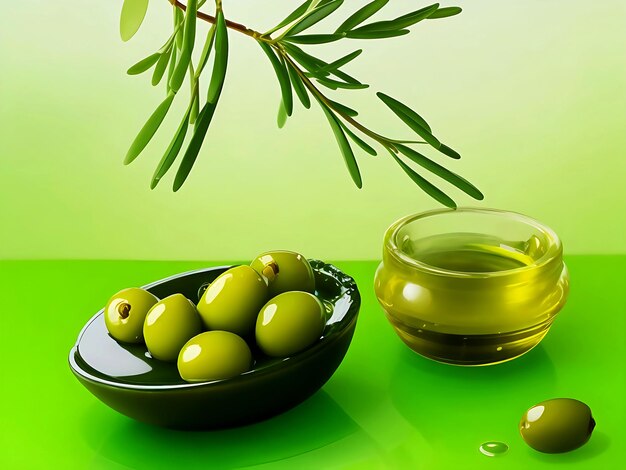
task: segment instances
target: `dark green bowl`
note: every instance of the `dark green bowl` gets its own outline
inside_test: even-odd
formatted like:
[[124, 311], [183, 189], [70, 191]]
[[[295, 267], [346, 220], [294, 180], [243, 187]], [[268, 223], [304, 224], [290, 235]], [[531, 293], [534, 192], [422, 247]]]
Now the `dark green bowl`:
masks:
[[[353, 335], [360, 304], [360, 295], [354, 280], [333, 266], [316, 260], [309, 260], [316, 276], [316, 294], [325, 304], [327, 311], [327, 322], [322, 338], [309, 349], [287, 358], [271, 359], [254, 350], [255, 362], [252, 370], [230, 379], [198, 383], [186, 383], [179, 376], [175, 364], [165, 363], [151, 358], [144, 345], [121, 345], [109, 336], [104, 323], [103, 310], [96, 313], [80, 332], [76, 344], [70, 352], [69, 361], [72, 372], [87, 389], [108, 406], [133, 419], [160, 426], [185, 429], [208, 429], [242, 425], [265, 419], [283, 412], [302, 402], [322, 387], [338, 367], [346, 353]], [[143, 287], [158, 297], [163, 298], [174, 293], [181, 293], [195, 302], [207, 285], [230, 267], [216, 267], [179, 274]]]

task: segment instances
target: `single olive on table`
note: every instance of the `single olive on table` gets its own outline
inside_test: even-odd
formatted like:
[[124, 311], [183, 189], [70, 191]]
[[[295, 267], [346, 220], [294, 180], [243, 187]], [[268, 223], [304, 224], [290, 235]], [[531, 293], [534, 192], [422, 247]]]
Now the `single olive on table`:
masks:
[[596, 424], [592, 416], [589, 406], [578, 400], [567, 398], [558, 398], [544, 401], [530, 408], [522, 417], [519, 426], [522, 437], [528, 445], [539, 452], [550, 453], [558, 453], [567, 452], [579, 448], [589, 440]]
[[111, 297], [107, 303], [104, 310], [104, 318], [106, 327], [110, 334], [115, 340], [126, 343], [142, 343], [144, 339], [143, 336], [143, 327], [145, 318], [148, 312], [159, 300], [156, 296], [141, 288], [128, 288], [120, 291]]
[[177, 360], [180, 350], [187, 341], [202, 332], [202, 323], [195, 306], [192, 302], [181, 294], [177, 293], [169, 296], [161, 300], [152, 307], [146, 316], [143, 330], [145, 342], [149, 352], [156, 359], [172, 362]]

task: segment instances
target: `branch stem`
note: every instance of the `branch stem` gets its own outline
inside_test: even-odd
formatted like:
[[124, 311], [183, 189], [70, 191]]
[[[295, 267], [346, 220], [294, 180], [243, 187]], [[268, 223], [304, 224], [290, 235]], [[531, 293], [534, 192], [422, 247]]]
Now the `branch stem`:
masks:
[[[254, 38], [255, 39], [264, 41], [268, 41], [270, 40], [263, 37], [262, 33], [251, 29], [242, 24], [238, 23], [228, 20], [226, 20], [226, 26], [229, 28], [237, 31]], [[197, 11], [197, 18], [212, 24], [215, 24], [216, 18], [210, 15], [203, 12]], [[168, 0], [168, 2], [175, 6], [183, 11], [186, 11], [187, 6], [181, 2], [177, 0]]]

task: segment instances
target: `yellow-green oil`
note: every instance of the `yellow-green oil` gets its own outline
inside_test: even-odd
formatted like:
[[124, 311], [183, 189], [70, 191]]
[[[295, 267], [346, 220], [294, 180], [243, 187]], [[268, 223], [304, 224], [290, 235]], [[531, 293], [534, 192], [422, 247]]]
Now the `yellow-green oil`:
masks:
[[466, 273], [492, 273], [505, 271], [527, 266], [533, 263], [535, 259], [543, 254], [538, 238], [534, 235], [526, 241], [508, 241], [487, 235], [467, 233], [454, 233], [425, 238], [415, 241], [407, 238], [402, 242], [402, 249], [403, 253], [420, 262], [433, 267], [451, 271]]
[[446, 270], [467, 273], [480, 273], [499, 272], [519, 268], [531, 264], [532, 260], [526, 255], [507, 249], [507, 248], [476, 245], [472, 245], [464, 248], [447, 251], [435, 251], [424, 253], [419, 260], [431, 266], [441, 268]]
[[472, 233], [453, 233], [412, 240], [407, 237], [399, 242], [399, 257], [388, 256], [379, 269], [376, 284], [377, 294], [392, 324], [403, 341], [420, 354], [439, 361], [462, 365], [492, 364], [512, 359], [529, 350], [541, 340], [550, 327], [553, 315], [559, 310], [566, 296], [566, 280], [562, 283], [562, 265], [552, 274], [534, 268], [546, 250], [534, 234], [526, 240], [506, 240], [491, 236]]

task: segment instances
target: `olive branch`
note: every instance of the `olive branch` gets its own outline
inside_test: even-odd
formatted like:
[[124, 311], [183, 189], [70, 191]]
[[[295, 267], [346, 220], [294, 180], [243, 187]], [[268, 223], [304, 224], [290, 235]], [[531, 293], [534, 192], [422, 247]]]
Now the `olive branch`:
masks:
[[[173, 31], [160, 49], [129, 68], [128, 73], [134, 76], [152, 69], [152, 85], [158, 85], [165, 75], [166, 96], [150, 116], [130, 146], [124, 161], [127, 165], [137, 158], [158, 130], [187, 76], [190, 86], [189, 104], [175, 133], [153, 175], [150, 186], [153, 190], [175, 162], [182, 151], [189, 128], [193, 130], [174, 179], [173, 190], [177, 191], [184, 183], [192, 169], [213, 118], [225, 79], [228, 59], [228, 29], [250, 36], [257, 42], [270, 61], [278, 80], [281, 93], [277, 122], [281, 129], [293, 112], [294, 94], [305, 108], [311, 108], [312, 97], [319, 105], [327, 118], [353, 182], [358, 188], [362, 188], [362, 177], [350, 141], [369, 155], [376, 156], [375, 144], [384, 149], [416, 185], [437, 201], [449, 207], [457, 207], [449, 196], [406, 163], [403, 158], [407, 159], [446, 181], [477, 200], [483, 199], [483, 194], [470, 182], [417, 151], [413, 146], [426, 145], [453, 159], [460, 159], [460, 154], [436, 138], [427, 121], [406, 105], [386, 94], [378, 91], [377, 96], [421, 140], [393, 139], [372, 131], [357, 120], [357, 111], [328, 97], [322, 90], [357, 90], [369, 87], [342, 69], [363, 53], [361, 48], [328, 63], [304, 51], [300, 46], [313, 46], [347, 39], [370, 40], [401, 36], [410, 33], [408, 28], [422, 21], [449, 17], [461, 13], [460, 7], [442, 7], [436, 3], [393, 19], [364, 23], [386, 6], [390, 0], [374, 0], [352, 14], [333, 33], [317, 34], [301, 34], [308, 29], [336, 12], [343, 4], [344, 0], [306, 0], [283, 20], [264, 34], [225, 18], [221, 0], [215, 0], [215, 16], [199, 11], [207, 0], [188, 0], [186, 5], [177, 0], [168, 0], [173, 10]], [[123, 0], [119, 32], [124, 41], [130, 40], [142, 24], [150, 0]], [[198, 18], [211, 24], [198, 60], [195, 64], [192, 58], [196, 40], [196, 23]], [[199, 81], [212, 53], [213, 57], [209, 84], [205, 99], [201, 98]]]

